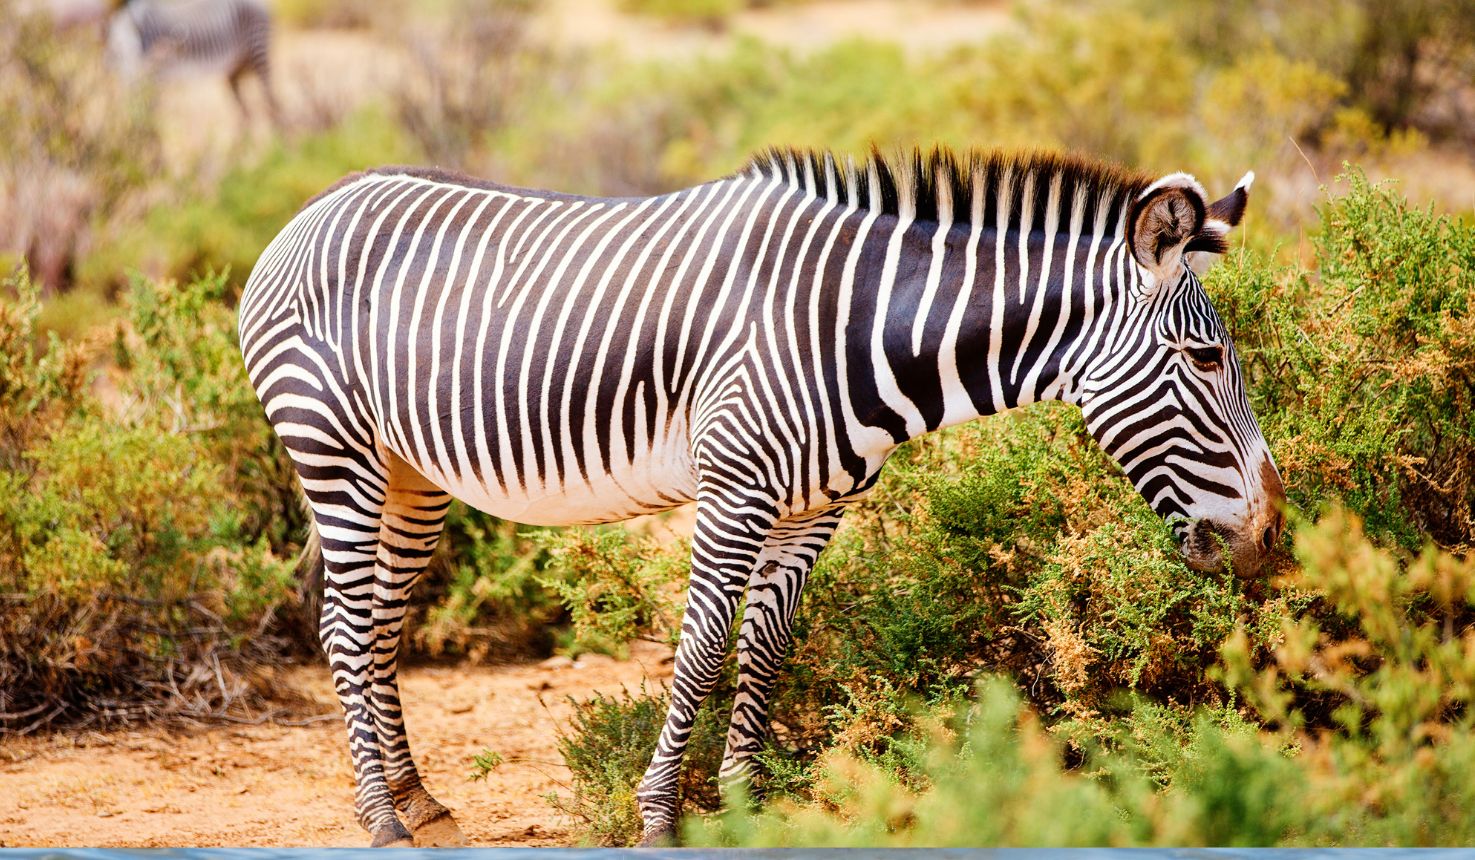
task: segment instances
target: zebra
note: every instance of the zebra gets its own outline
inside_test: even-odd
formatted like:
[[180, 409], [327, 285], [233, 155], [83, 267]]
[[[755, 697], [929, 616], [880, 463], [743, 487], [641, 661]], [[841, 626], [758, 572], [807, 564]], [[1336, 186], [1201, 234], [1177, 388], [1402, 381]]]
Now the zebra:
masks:
[[675, 838], [678, 774], [696, 712], [715, 684], [741, 602], [737, 688], [720, 776], [726, 785], [745, 782], [768, 731], [767, 712], [805, 580], [848, 506], [873, 486], [888, 455], [905, 441], [946, 426], [1051, 398], [1078, 405], [1089, 431], [1175, 533], [1190, 567], [1252, 575], [1275, 546], [1283, 527], [1281, 478], [1249, 404], [1233, 344], [1198, 279], [1244, 214], [1252, 173], [1216, 203], [1184, 172], [1157, 178], [1071, 154], [932, 151], [850, 158], [823, 151], [770, 149], [728, 177], [657, 197], [602, 198], [518, 189], [431, 169], [392, 167], [349, 176], [307, 203], [262, 253], [239, 300], [239, 341], [251, 381], [302, 482], [319, 540], [326, 587], [319, 631], [345, 715], [357, 785], [356, 810], [374, 845], [462, 843], [451, 814], [427, 792], [410, 753], [395, 676], [408, 595], [432, 556], [452, 497], [505, 520], [541, 525], [604, 523], [696, 502], [689, 583], [665, 725], [637, 793], [647, 845]]
[[241, 89], [244, 79], [254, 75], [260, 82], [272, 122], [281, 127], [281, 113], [270, 75], [271, 15], [262, 0], [121, 0], [108, 18], [106, 26], [107, 56], [121, 77], [132, 80], [146, 71], [173, 74], [224, 72], [243, 118], [251, 115]]

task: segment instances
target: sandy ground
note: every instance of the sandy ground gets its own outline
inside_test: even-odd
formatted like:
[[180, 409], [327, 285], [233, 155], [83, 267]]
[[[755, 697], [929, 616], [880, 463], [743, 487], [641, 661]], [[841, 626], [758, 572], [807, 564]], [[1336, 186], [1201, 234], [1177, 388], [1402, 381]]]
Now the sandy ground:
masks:
[[[353, 785], [342, 724], [336, 716], [305, 725], [216, 726], [183, 732], [166, 728], [32, 738], [0, 743], [0, 847], [365, 846], [369, 840], [352, 815]], [[570, 822], [547, 803], [547, 794], [566, 791], [568, 776], [555, 745], [573, 709], [569, 700], [638, 688], [644, 679], [656, 684], [670, 676], [669, 649], [638, 642], [628, 662], [590, 655], [573, 664], [564, 657], [524, 665], [416, 668], [403, 673], [402, 684], [412, 745], [430, 791], [452, 809], [472, 846], [552, 846], [572, 844]], [[291, 672], [288, 681], [322, 704], [323, 713], [337, 712], [327, 669], [303, 669]], [[496, 751], [505, 761], [481, 782], [468, 779], [472, 757], [484, 750]]]
[[668, 22], [657, 17], [633, 15], [620, 9], [617, 0], [546, 0], [536, 31], [551, 43], [566, 47], [609, 47], [638, 59], [657, 59], [716, 52], [729, 48], [739, 38], [754, 38], [800, 52], [819, 50], [836, 42], [851, 38], [894, 41], [913, 53], [924, 54], [982, 40], [1010, 25], [1012, 18], [1009, 4], [1000, 0], [976, 0], [967, 3], [944, 0], [809, 0], [803, 3], [780, 3], [754, 8], [744, 8], [730, 15], [720, 28]]

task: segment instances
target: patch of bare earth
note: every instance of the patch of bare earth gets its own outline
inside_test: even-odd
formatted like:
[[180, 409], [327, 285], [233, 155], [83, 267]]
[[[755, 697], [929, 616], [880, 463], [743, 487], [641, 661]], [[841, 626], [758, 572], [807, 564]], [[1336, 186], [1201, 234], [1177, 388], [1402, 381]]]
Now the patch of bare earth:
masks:
[[[303, 725], [219, 725], [188, 731], [158, 727], [103, 733], [66, 734], [0, 742], [0, 847], [364, 846], [369, 839], [353, 817], [353, 783], [342, 722], [336, 716]], [[430, 791], [452, 809], [472, 846], [571, 845], [571, 823], [547, 803], [548, 794], [567, 790], [568, 773], [556, 750], [557, 737], [573, 712], [571, 701], [670, 678], [670, 649], [638, 642], [625, 662], [597, 656], [519, 665], [411, 668], [402, 673], [402, 690], [412, 745]], [[336, 715], [337, 705], [326, 668], [312, 667], [290, 672], [288, 681]], [[490, 749], [505, 760], [482, 781], [470, 781], [471, 758]]]
[[841, 40], [857, 38], [893, 41], [911, 51], [932, 52], [981, 40], [1011, 25], [1010, 5], [999, 0], [965, 3], [916, 0], [811, 0], [801, 3], [745, 7], [723, 19], [720, 27], [665, 21], [660, 18], [626, 13], [615, 0], [549, 0], [541, 5], [536, 30], [546, 42], [565, 47], [614, 47], [626, 55], [643, 59], [665, 59], [698, 55], [730, 48], [738, 38], [750, 37], [801, 52], [822, 49]]

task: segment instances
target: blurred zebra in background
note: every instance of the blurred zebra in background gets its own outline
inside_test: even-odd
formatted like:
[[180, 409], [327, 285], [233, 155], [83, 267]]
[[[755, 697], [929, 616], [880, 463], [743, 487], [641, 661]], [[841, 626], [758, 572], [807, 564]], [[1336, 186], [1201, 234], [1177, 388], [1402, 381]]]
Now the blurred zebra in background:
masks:
[[241, 93], [242, 80], [253, 75], [260, 81], [273, 124], [281, 127], [281, 112], [270, 77], [271, 18], [262, 0], [121, 0], [107, 22], [107, 52], [110, 62], [124, 78], [135, 78], [144, 73], [165, 76], [196, 75], [224, 73], [243, 116], [249, 121], [250, 111]]

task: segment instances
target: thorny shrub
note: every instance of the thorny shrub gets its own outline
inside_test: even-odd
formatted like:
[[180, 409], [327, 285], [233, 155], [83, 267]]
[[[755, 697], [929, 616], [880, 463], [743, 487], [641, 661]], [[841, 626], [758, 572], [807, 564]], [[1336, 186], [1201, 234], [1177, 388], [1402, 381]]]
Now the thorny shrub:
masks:
[[[625, 692], [618, 696], [598, 695], [576, 705], [574, 718], [559, 740], [560, 755], [576, 776], [569, 795], [555, 794], [549, 798], [555, 807], [579, 822], [587, 840], [608, 845], [632, 845], [641, 836], [641, 825], [636, 806], [636, 788], [665, 721], [667, 695], [648, 692], [643, 685], [638, 693]], [[680, 784], [680, 793], [691, 810], [715, 809], [719, 800], [715, 782], [725, 741], [726, 721], [718, 712], [705, 708], [698, 716], [691, 733], [687, 761]]]
[[1432, 549], [1411, 560], [1369, 542], [1357, 517], [1338, 508], [1295, 535], [1297, 566], [1284, 584], [1311, 595], [1328, 618], [1285, 615], [1276, 645], [1258, 650], [1243, 629], [1225, 638], [1217, 676], [1242, 706], [1201, 709], [1198, 713], [1139, 697], [1109, 719], [1096, 715], [1094, 737], [1072, 722], [1045, 727], [1007, 679], [986, 679], [970, 704], [944, 703], [920, 710], [895, 733], [894, 745], [912, 750], [903, 767], [837, 745], [814, 763], [803, 794], [779, 799], [755, 815], [737, 806], [719, 818], [689, 824], [686, 835], [697, 844], [767, 846], [1163, 845], [1463, 845], [1475, 836], [1466, 811], [1475, 796], [1467, 776], [1475, 758], [1469, 707], [1475, 687], [1475, 562]]
[[0, 449], [0, 731], [30, 731], [50, 723], [123, 720], [165, 713], [200, 715], [255, 702], [250, 671], [284, 649], [280, 638], [270, 635], [276, 613], [294, 596], [290, 562], [280, 555], [282, 500], [266, 482], [283, 477], [279, 447], [260, 432], [241, 393], [247, 381], [239, 360], [229, 360], [234, 341], [234, 315], [219, 302], [220, 279], [169, 292], [141, 283], [130, 300], [132, 324], [118, 335], [115, 352], [132, 370], [112, 392], [91, 382], [89, 347], [35, 343], [36, 290], [23, 275], [6, 283], [0, 306], [0, 397], [5, 403]]
[[[33, 731], [50, 724], [96, 724], [165, 715], [198, 717], [259, 712], [273, 696], [269, 667], [316, 652], [316, 619], [309, 618], [294, 567], [306, 523], [291, 463], [267, 422], [240, 360], [234, 314], [222, 298], [231, 288], [222, 274], [179, 286], [136, 281], [113, 337], [72, 344], [37, 337], [38, 291], [23, 274], [0, 286], [0, 733]], [[411, 653], [507, 656], [547, 652], [552, 646], [547, 628], [566, 617], [557, 595], [540, 582], [548, 553], [508, 524], [458, 508], [449, 520], [443, 557], [422, 583]]]
[[1346, 194], [1323, 207], [1323, 229], [1313, 237], [1316, 268], [1278, 267], [1255, 255], [1237, 256], [1211, 274], [1210, 284], [1220, 313], [1230, 328], [1250, 382], [1252, 402], [1286, 476], [1288, 491], [1295, 505], [1311, 513], [1334, 496], [1365, 517], [1374, 534], [1414, 549], [1427, 538], [1451, 548], [1468, 547], [1475, 535], [1475, 325], [1475, 229], [1457, 219], [1410, 207], [1391, 187], [1374, 185], [1355, 170], [1346, 177]]

